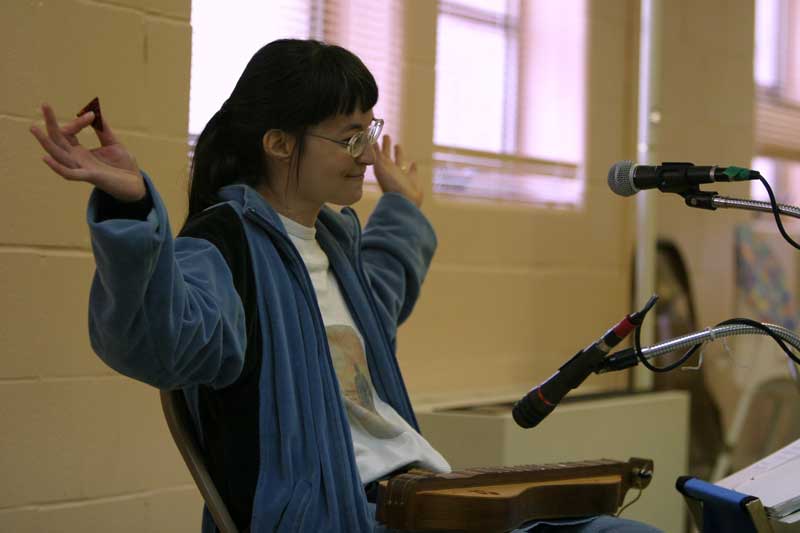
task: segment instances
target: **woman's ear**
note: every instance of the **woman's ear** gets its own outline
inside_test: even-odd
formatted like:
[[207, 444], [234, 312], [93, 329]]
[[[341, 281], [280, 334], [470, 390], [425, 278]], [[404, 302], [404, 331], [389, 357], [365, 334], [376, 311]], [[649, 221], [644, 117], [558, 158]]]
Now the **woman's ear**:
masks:
[[277, 160], [286, 161], [290, 159], [294, 149], [295, 144], [295, 140], [294, 136], [282, 130], [276, 129], [271, 129], [266, 132], [262, 138], [262, 146], [266, 155]]

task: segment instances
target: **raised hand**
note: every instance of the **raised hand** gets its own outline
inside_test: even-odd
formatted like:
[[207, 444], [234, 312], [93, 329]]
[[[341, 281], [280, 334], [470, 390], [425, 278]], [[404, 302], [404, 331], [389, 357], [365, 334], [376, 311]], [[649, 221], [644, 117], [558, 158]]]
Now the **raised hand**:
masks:
[[383, 192], [395, 192], [400, 193], [419, 207], [423, 199], [423, 191], [420, 177], [417, 171], [416, 162], [406, 162], [401, 145], [394, 145], [394, 159], [392, 159], [392, 143], [389, 135], [383, 135], [381, 150], [376, 150], [376, 161], [374, 165], [375, 176]]
[[130, 202], [142, 199], [146, 193], [144, 180], [135, 159], [117, 139], [103, 116], [103, 130], [94, 130], [100, 142], [100, 147], [88, 149], [80, 144], [77, 138], [77, 134], [92, 123], [96, 114], [90, 111], [69, 122], [63, 126], [59, 126], [52, 108], [44, 103], [41, 108], [47, 132], [46, 133], [36, 126], [31, 126], [30, 131], [47, 153], [42, 159], [55, 173], [70, 181], [82, 181], [93, 185], [121, 201]]

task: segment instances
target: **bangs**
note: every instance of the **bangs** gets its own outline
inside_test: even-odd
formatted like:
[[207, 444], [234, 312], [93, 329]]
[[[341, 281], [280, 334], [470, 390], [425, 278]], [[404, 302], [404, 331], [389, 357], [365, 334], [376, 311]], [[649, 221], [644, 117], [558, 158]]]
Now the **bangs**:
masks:
[[368, 111], [374, 107], [378, 99], [378, 87], [370, 71], [358, 57], [342, 47], [312, 40], [283, 39], [271, 42], [260, 49], [250, 60], [225, 106], [236, 112], [238, 123], [250, 129], [260, 138], [267, 129], [276, 128], [300, 134], [307, 128], [324, 120], [337, 115], [350, 115], [358, 109]]
[[315, 96], [310, 103], [310, 122], [314, 124], [336, 115], [349, 115], [358, 110], [366, 111], [374, 107], [378, 99], [378, 87], [372, 74], [358, 57], [343, 48], [333, 45], [323, 45], [312, 54], [309, 72], [310, 76], [307, 94]]

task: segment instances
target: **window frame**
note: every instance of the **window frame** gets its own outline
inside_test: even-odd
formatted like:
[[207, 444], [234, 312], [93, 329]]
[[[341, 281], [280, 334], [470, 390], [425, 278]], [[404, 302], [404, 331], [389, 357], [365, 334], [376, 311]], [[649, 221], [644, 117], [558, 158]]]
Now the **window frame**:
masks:
[[[755, 85], [754, 120], [754, 150], [753, 159], [760, 158], [768, 159], [773, 166], [775, 176], [765, 176], [771, 184], [780, 202], [797, 203], [800, 199], [787, 197], [792, 196], [788, 186], [789, 173], [787, 169], [792, 165], [800, 164], [800, 87], [793, 88], [798, 94], [794, 97], [788, 95], [788, 82], [793, 76], [791, 70], [795, 64], [800, 65], [800, 31], [796, 29], [792, 22], [800, 19], [800, 7], [786, 0], [778, 0], [778, 29], [774, 36], [772, 44], [776, 57], [772, 57], [777, 69], [774, 85], [761, 85], [756, 78], [756, 72], [758, 56], [754, 56], [753, 80]], [[761, 199], [763, 192], [763, 185], [758, 181], [751, 184], [751, 197]], [[758, 35], [754, 35], [754, 41], [758, 42]], [[759, 31], [757, 22], [754, 31]]]
[[[504, 91], [502, 149], [496, 152], [452, 146], [436, 143], [434, 125], [432, 163], [432, 187], [435, 195], [457, 200], [513, 201], [530, 205], [563, 208], [582, 207], [584, 196], [583, 169], [585, 162], [585, 152], [580, 155], [577, 163], [521, 155], [521, 122], [517, 119], [519, 106], [521, 69], [525, 67], [520, 63], [519, 54], [520, 41], [527, 7], [524, 0], [508, 0], [505, 14], [462, 5], [456, 0], [440, 0], [436, 11], [437, 23], [441, 15], [453, 16], [505, 30], [506, 36], [506, 64], [507, 72]], [[471, 185], [482, 172], [487, 182], [511, 184], [508, 189], [490, 193], [481, 193], [486, 187]], [[553, 187], [564, 186], [561, 194], [553, 194]], [[537, 192], [535, 184], [538, 180], [543, 190]], [[583, 50], [584, 58], [588, 58], [588, 50]]]

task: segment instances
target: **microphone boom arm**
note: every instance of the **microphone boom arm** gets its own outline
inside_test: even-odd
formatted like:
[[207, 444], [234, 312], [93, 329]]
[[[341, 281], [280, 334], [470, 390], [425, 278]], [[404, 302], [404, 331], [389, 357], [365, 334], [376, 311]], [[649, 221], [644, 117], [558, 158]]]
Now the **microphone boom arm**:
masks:
[[[649, 360], [673, 351], [688, 348], [692, 346], [719, 339], [724, 337], [755, 334], [762, 335], [768, 335], [765, 331], [752, 326], [741, 324], [729, 324], [706, 329], [685, 335], [647, 347], [642, 347], [642, 355]], [[629, 348], [613, 354], [605, 359], [595, 372], [599, 373], [627, 369], [639, 363], [633, 348]], [[765, 323], [764, 325], [784, 341], [800, 351], [800, 336], [788, 329], [778, 325]]]
[[[747, 199], [743, 199], [720, 196], [714, 192], [695, 191], [683, 195], [688, 206], [691, 207], [713, 210], [720, 208], [739, 209], [758, 212], [768, 212], [772, 214], [773, 210], [770, 202], [759, 201]], [[778, 211], [783, 215], [795, 218], [800, 218], [800, 208], [792, 205], [777, 203]]]

